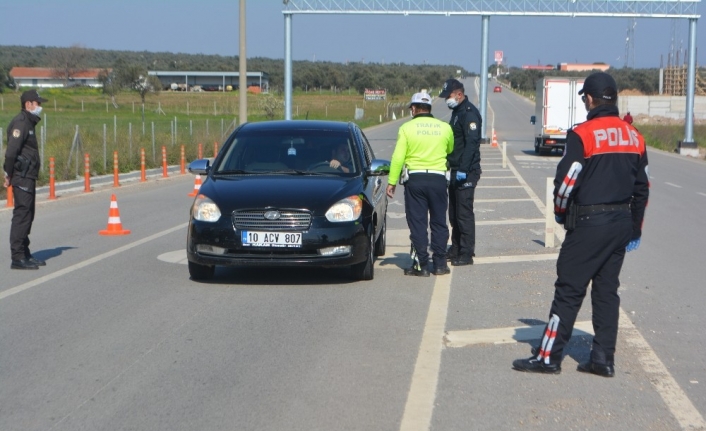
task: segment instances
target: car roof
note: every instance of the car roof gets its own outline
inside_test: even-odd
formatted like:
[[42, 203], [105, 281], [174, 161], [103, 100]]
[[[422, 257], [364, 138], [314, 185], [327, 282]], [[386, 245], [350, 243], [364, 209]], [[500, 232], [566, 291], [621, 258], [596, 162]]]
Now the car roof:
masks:
[[350, 129], [351, 123], [334, 121], [312, 120], [278, 120], [276, 121], [268, 121], [247, 123], [242, 126], [240, 130], [249, 132], [268, 131], [288, 131], [311, 130], [322, 130], [346, 132]]

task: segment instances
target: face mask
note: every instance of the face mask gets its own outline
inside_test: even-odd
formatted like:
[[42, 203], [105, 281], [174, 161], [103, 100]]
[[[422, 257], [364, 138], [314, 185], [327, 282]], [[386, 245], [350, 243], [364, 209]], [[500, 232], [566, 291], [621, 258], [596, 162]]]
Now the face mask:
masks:
[[41, 106], [37, 106], [34, 110], [30, 111], [30, 113], [36, 116], [38, 116], [40, 115], [42, 111], [42, 107]]
[[451, 109], [453, 109], [458, 106], [459, 103], [457, 102], [455, 98], [450, 98], [446, 100], [446, 102], [447, 106]]

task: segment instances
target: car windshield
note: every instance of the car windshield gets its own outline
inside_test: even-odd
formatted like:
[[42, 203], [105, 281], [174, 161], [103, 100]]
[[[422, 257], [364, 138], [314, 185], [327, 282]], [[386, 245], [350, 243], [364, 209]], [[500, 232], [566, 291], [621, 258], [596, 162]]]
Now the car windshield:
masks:
[[356, 152], [350, 134], [346, 132], [319, 130], [300, 130], [292, 131], [268, 130], [255, 132], [249, 131], [238, 133], [230, 145], [225, 148], [226, 153], [215, 168], [215, 174], [251, 174], [266, 173], [289, 174], [354, 174], [359, 171]]

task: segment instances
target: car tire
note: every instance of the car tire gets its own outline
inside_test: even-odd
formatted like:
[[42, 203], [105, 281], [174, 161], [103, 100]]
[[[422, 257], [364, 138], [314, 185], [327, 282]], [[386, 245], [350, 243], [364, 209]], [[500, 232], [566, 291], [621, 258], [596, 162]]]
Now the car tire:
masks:
[[374, 276], [374, 262], [375, 258], [374, 254], [375, 248], [374, 233], [372, 227], [371, 228], [368, 237], [368, 246], [366, 252], [366, 260], [360, 263], [352, 265], [351, 269], [352, 275], [355, 280], [373, 280]]
[[535, 154], [540, 154], [539, 141], [537, 140], [535, 140], [534, 147]]
[[189, 261], [188, 266], [189, 273], [192, 280], [207, 280], [212, 278], [214, 274], [215, 270], [215, 266], [211, 265], [202, 265]]
[[386, 220], [383, 220], [381, 231], [379, 236], [375, 243], [375, 248], [374, 253], [376, 257], [384, 256], [386, 252]]

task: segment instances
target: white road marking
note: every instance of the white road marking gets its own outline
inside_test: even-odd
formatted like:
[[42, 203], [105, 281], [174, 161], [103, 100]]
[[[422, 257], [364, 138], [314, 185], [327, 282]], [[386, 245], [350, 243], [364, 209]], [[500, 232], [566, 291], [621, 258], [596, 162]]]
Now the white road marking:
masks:
[[658, 357], [650, 346], [631, 321], [625, 312], [621, 307], [619, 325], [620, 333], [631, 348], [629, 352], [636, 355], [644, 370], [649, 376], [648, 380], [652, 383], [675, 418], [683, 429], [706, 429], [706, 423], [701, 415]]
[[514, 176], [482, 176], [482, 179], [486, 180], [487, 179], [504, 179], [517, 178]]
[[406, 217], [405, 213], [401, 213], [393, 212], [388, 211], [387, 214], [388, 217], [394, 219], [401, 219]]
[[527, 162], [551, 162], [558, 163], [558, 161], [562, 159], [558, 157], [551, 157], [533, 156], [521, 155], [517, 155], [513, 157], [518, 161]]
[[[526, 326], [472, 330], [466, 330], [448, 331], [444, 337], [444, 344], [448, 347], [456, 348], [469, 346], [479, 344], [510, 344], [525, 341], [541, 339], [546, 325], [533, 325], [531, 326]], [[572, 336], [578, 336], [593, 335], [592, 321], [581, 321], [575, 323]]]
[[52, 280], [110, 257], [139, 246], [166, 235], [186, 228], [189, 223], [184, 223], [144, 238], [86, 260], [46, 275], [7, 290], [0, 292], [0, 300], [4, 299], [10, 296]]
[[478, 186], [475, 188], [480, 189], [490, 189], [509, 188], [522, 188], [522, 186], [520, 185], [509, 185], [507, 186]]
[[676, 188], [682, 188], [682, 186], [668, 182], [665, 182], [665, 184]]
[[430, 428], [437, 388], [441, 361], [442, 341], [446, 324], [450, 292], [450, 286], [453, 273], [453, 268], [450, 275], [436, 277], [433, 291], [425, 324], [409, 391], [399, 431], [426, 430]]
[[706, 197], [706, 193], [698, 192], [696, 193], [702, 196]]
[[538, 218], [534, 219], [516, 219], [494, 220], [480, 221], [476, 221], [476, 226], [483, 225], [504, 225], [525, 224], [544, 223], [545, 220], [542, 218]]
[[530, 201], [533, 199], [527, 198], [520, 198], [516, 199], [477, 199], [473, 201], [476, 203], [498, 203], [513, 202], [517, 202]]

